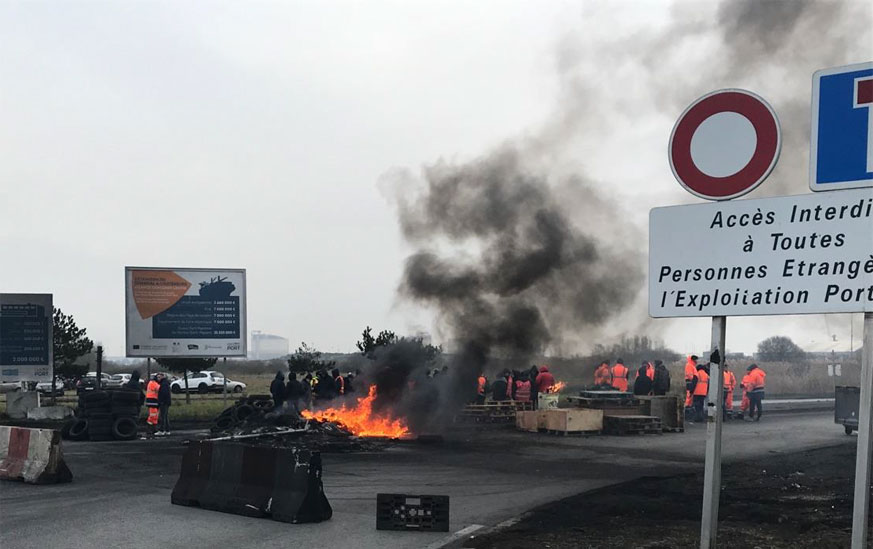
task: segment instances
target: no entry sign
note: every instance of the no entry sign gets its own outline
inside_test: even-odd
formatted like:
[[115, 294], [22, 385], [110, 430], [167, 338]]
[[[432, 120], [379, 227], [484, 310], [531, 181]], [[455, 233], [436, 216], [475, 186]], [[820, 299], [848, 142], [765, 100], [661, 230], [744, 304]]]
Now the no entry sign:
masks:
[[768, 103], [752, 92], [738, 89], [726, 89], [712, 92], [696, 100], [680, 116], [671, 134], [668, 153], [672, 171], [681, 185], [694, 195], [711, 200], [728, 200], [745, 194], [756, 188], [769, 174], [775, 165], [781, 148], [780, 127], [775, 113]]

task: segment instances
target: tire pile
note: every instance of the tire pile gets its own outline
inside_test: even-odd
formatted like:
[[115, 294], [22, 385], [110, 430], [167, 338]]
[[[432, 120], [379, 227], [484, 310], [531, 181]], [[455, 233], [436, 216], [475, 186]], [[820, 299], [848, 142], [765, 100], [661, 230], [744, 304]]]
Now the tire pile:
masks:
[[80, 395], [77, 416], [65, 424], [62, 430], [62, 437], [69, 440], [86, 440], [97, 441], [120, 440], [133, 440], [137, 438], [138, 432], [137, 420], [140, 412], [140, 392], [121, 389], [109, 391], [92, 391]]
[[274, 413], [274, 404], [270, 395], [251, 395], [251, 396], [239, 399], [234, 405], [221, 412], [216, 418], [211, 429], [212, 433], [244, 434], [249, 433], [254, 429], [267, 426], [282, 427], [296, 427], [301, 420], [295, 413]]

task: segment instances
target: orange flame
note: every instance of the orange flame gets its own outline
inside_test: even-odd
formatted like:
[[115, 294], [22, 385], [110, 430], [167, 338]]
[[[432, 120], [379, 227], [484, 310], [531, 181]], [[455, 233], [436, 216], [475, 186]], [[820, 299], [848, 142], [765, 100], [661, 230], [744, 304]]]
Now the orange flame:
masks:
[[560, 381], [555, 383], [545, 392], [550, 393], [557, 393], [564, 389], [566, 387], [566, 383], [562, 381]]
[[357, 403], [353, 408], [344, 404], [338, 408], [333, 407], [318, 411], [302, 410], [301, 415], [306, 419], [313, 419], [321, 421], [331, 421], [339, 424], [357, 436], [370, 437], [384, 437], [399, 438], [410, 434], [409, 428], [403, 420], [391, 418], [390, 415], [376, 415], [372, 410], [372, 405], [376, 395], [376, 386], [371, 384], [367, 397], [358, 398]]

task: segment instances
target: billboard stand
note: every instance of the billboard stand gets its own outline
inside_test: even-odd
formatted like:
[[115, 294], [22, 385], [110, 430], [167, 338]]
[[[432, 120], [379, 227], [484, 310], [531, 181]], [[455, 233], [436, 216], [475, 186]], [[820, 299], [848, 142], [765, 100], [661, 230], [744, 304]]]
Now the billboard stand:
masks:
[[226, 357], [222, 357], [223, 387], [223, 398], [224, 406], [227, 407], [227, 376]]
[[873, 454], [873, 423], [871, 423], [871, 408], [873, 408], [873, 345], [873, 312], [865, 312], [864, 319], [863, 352], [861, 370], [859, 423], [855, 475], [852, 535], [852, 549], [865, 549], [867, 545], [867, 529], [869, 504], [871, 468], [871, 454]]
[[701, 548], [716, 547], [717, 529], [720, 496], [721, 476], [723, 405], [723, 366], [725, 362], [726, 316], [716, 316], [712, 318], [711, 347], [720, 354], [720, 362], [714, 363], [711, 359], [707, 400], [707, 428], [704, 487], [701, 528]]

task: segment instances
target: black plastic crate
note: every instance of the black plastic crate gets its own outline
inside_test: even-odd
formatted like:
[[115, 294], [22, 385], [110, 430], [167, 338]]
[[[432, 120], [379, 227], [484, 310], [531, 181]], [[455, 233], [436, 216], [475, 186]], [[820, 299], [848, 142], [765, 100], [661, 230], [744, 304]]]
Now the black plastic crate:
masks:
[[449, 532], [449, 496], [424, 495], [386, 494], [379, 493], [377, 497], [377, 515], [376, 526], [377, 530], [412, 530]]

